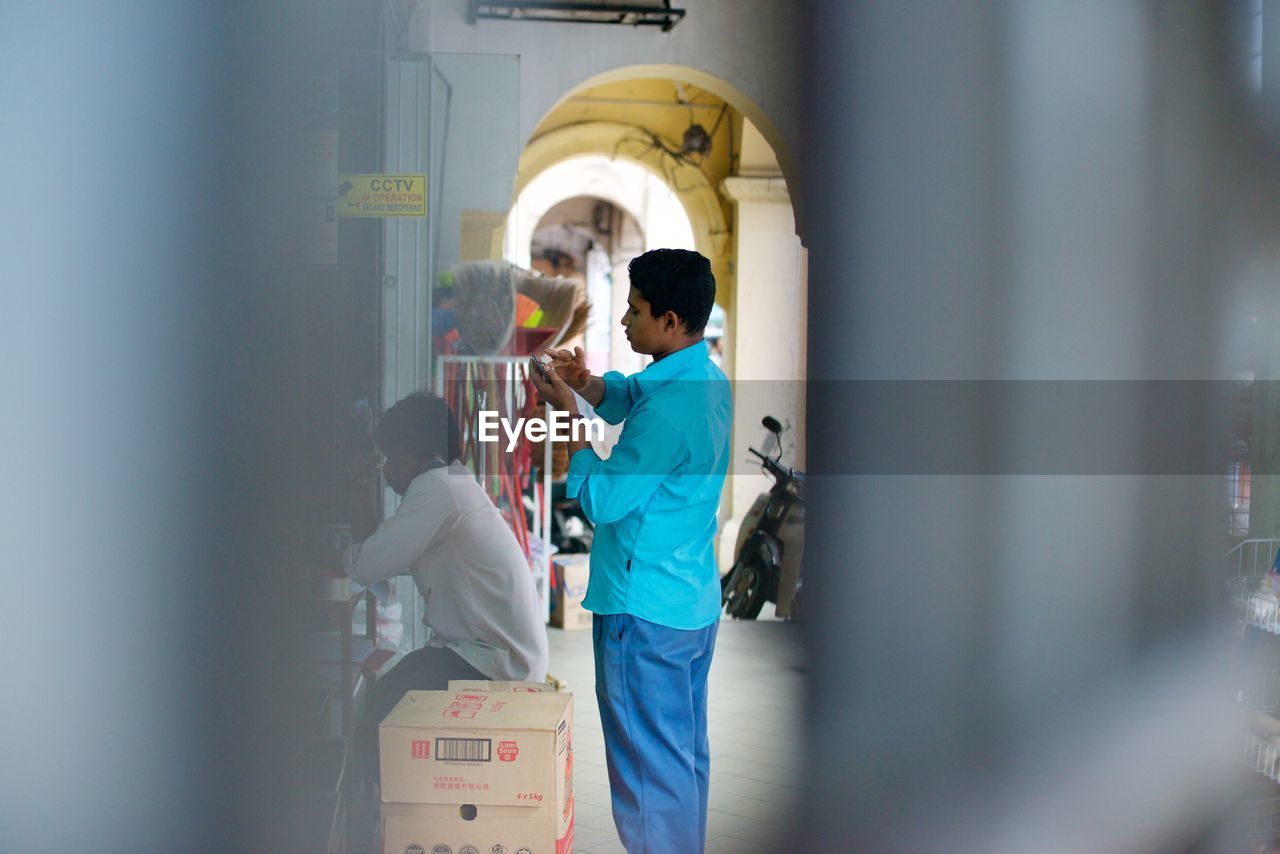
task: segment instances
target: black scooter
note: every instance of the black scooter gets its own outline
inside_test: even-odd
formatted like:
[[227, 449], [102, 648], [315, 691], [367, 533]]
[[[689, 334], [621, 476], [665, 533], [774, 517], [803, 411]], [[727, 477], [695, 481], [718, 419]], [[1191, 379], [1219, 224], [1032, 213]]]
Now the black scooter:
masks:
[[722, 607], [730, 616], [740, 619], [756, 619], [766, 601], [776, 602], [776, 615], [786, 618], [794, 616], [794, 603], [800, 584], [800, 563], [803, 551], [805, 474], [780, 464], [782, 426], [774, 417], [766, 416], [761, 422], [768, 432], [763, 450], [748, 449], [760, 461], [763, 470], [776, 481], [771, 489], [757, 498], [739, 530], [733, 567], [722, 579]]

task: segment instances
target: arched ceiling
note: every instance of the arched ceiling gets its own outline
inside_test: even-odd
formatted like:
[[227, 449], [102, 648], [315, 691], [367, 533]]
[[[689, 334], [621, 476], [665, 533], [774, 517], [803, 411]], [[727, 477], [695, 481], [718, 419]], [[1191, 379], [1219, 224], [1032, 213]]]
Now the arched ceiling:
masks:
[[[723, 179], [734, 172], [741, 149], [742, 115], [718, 96], [695, 85], [662, 78], [641, 78], [602, 84], [575, 92], [555, 107], [536, 128], [531, 143], [548, 134], [578, 125], [599, 122], [628, 125], [637, 129], [619, 148], [618, 154], [631, 159], [643, 159], [659, 167], [668, 182], [679, 191], [679, 174], [689, 166], [697, 168], [712, 187], [718, 187]], [[711, 136], [711, 149], [706, 155], [678, 156], [686, 130], [693, 124], [701, 125]], [[731, 222], [732, 210], [728, 200], [721, 199], [724, 219]]]

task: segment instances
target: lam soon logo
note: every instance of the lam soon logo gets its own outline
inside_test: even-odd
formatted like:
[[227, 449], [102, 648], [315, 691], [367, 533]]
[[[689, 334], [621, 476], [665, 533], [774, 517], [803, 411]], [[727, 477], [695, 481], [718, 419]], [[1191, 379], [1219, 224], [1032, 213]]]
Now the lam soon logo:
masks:
[[430, 759], [430, 746], [431, 742], [428, 740], [413, 740], [411, 744], [411, 757], [414, 759]]
[[500, 761], [507, 762], [514, 762], [518, 755], [518, 746], [516, 741], [500, 741], [498, 747], [497, 753]]

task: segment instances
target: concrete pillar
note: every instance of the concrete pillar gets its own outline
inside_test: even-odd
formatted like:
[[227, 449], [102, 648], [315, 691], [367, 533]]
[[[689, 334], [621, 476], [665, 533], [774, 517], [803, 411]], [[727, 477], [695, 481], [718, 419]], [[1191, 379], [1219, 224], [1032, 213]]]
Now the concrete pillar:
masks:
[[1259, 292], [1258, 316], [1257, 360], [1254, 373], [1253, 428], [1251, 463], [1252, 472], [1249, 527], [1250, 538], [1280, 538], [1280, 428], [1280, 336], [1274, 333], [1280, 329], [1280, 300], [1271, 285], [1269, 293]]
[[[1263, 273], [1249, 290], [1253, 298], [1249, 301], [1257, 315], [1256, 362], [1254, 368], [1254, 407], [1249, 535], [1253, 538], [1280, 538], [1280, 416], [1280, 337], [1274, 333], [1280, 329], [1280, 298], [1275, 292], [1274, 277]], [[1261, 113], [1273, 128], [1280, 125], [1280, 0], [1264, 0], [1262, 7], [1262, 68], [1260, 98]]]
[[748, 447], [758, 446], [764, 433], [760, 419], [771, 414], [784, 425], [784, 463], [804, 467], [804, 397], [802, 380], [806, 369], [807, 253], [795, 233], [795, 217], [786, 183], [781, 176], [733, 176], [723, 182], [722, 191], [737, 204], [737, 290], [726, 329], [735, 390], [735, 411], [729, 508], [730, 518], [721, 531], [720, 558], [722, 569], [730, 566], [737, 527], [758, 494], [772, 485], [772, 481], [749, 462]]
[[811, 656], [805, 806], [790, 844], [795, 850], [1088, 851], [1176, 850], [1200, 838], [1216, 808], [1208, 792], [1229, 792], [1237, 775], [1225, 711], [1230, 651], [1215, 646], [1222, 581], [1213, 574], [1225, 547], [1221, 469], [1151, 466], [1172, 431], [1185, 428], [1195, 448], [1218, 440], [1205, 409], [1192, 400], [1173, 417], [1157, 405], [1168, 381], [1212, 377], [1225, 261], [1233, 252], [1232, 195], [1262, 182], [1273, 154], [1240, 149], [1247, 134], [1222, 64], [1220, 23], [1214, 4], [1093, 1], [905, 4], [891, 0], [814, 0], [805, 56], [810, 68], [805, 182], [810, 246], [809, 497], [801, 620]]

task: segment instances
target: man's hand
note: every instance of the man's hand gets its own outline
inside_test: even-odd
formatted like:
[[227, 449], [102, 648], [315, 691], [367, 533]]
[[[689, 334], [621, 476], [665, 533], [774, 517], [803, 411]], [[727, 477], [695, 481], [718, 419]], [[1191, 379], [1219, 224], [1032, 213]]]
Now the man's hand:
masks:
[[[545, 379], [535, 366], [530, 369], [530, 378], [543, 401], [558, 409], [568, 412], [572, 415], [578, 415], [577, 403], [573, 390], [566, 383], [557, 369], [548, 369]], [[537, 360], [535, 356], [530, 358]]]
[[585, 353], [581, 347], [575, 347], [572, 352], [566, 349], [554, 350], [549, 349], [544, 351], [552, 360], [550, 366], [570, 388], [580, 393], [585, 387], [591, 376], [585, 365]]
[[557, 375], [571, 388], [593, 406], [599, 406], [603, 400], [605, 389], [603, 380], [592, 375], [585, 365], [585, 353], [581, 347], [575, 347], [572, 352], [566, 349], [554, 350], [549, 349], [544, 351], [551, 359], [550, 367], [552, 375]]
[[[531, 367], [530, 378], [544, 402], [569, 414], [572, 419], [580, 418], [577, 401], [574, 392], [562, 377], [560, 371], [549, 367], [545, 379], [536, 367]], [[571, 431], [571, 435], [578, 435], [577, 439], [570, 438], [566, 443], [570, 458], [579, 451], [590, 446], [586, 438], [588, 431], [582, 431], [580, 435]], [[579, 348], [578, 357], [580, 362], [582, 352]], [[587, 373], [588, 382], [593, 378]]]

